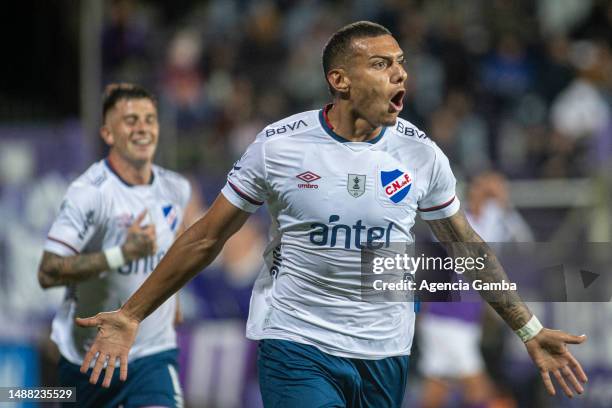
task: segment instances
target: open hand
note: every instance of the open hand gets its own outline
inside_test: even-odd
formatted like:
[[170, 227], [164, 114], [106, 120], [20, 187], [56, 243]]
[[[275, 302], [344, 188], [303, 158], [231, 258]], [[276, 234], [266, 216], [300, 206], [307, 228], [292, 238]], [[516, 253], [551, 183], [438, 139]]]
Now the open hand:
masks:
[[81, 373], [86, 373], [89, 368], [92, 361], [95, 363], [90, 378], [90, 384], [96, 384], [98, 380], [105, 363], [107, 363], [105, 375], [102, 387], [109, 388], [117, 359], [120, 361], [120, 377], [121, 381], [125, 381], [127, 377], [129, 351], [135, 339], [139, 324], [137, 320], [130, 318], [120, 310], [115, 311], [100, 313], [93, 317], [85, 318], [76, 318], [76, 322], [79, 326], [86, 327], [98, 327], [98, 333], [92, 345], [86, 354], [80, 369]]
[[[551, 330], [545, 328], [535, 337], [525, 343], [528, 353], [540, 371], [544, 383], [547, 390], [550, 395], [555, 395], [556, 391], [551, 379], [550, 374], [552, 373], [566, 395], [571, 398], [574, 396], [572, 389], [579, 394], [584, 392], [583, 384], [587, 382], [587, 377], [580, 364], [574, 357], [567, 348], [567, 344], [582, 344], [586, 339], [586, 335], [578, 336], [573, 335], [557, 330]], [[572, 388], [567, 385], [571, 384]]]

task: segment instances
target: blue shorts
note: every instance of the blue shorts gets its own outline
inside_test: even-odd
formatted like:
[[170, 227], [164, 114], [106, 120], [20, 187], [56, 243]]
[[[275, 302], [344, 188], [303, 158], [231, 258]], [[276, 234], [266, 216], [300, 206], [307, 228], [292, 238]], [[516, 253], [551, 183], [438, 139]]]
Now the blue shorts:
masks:
[[90, 385], [89, 379], [92, 369], [85, 374], [80, 373], [80, 367], [61, 357], [59, 364], [59, 375], [60, 385], [64, 387], [76, 387], [77, 403], [64, 404], [68, 407], [116, 407], [122, 404], [125, 408], [149, 406], [182, 407], [183, 401], [178, 376], [177, 350], [173, 349], [137, 359], [129, 363], [127, 380], [123, 383], [119, 378], [119, 368], [115, 369], [110, 388], [102, 388], [101, 384], [104, 377], [104, 369], [97, 385]]
[[283, 408], [287, 407], [298, 408], [341, 407], [362, 408], [371, 407], [382, 408], [396, 408], [401, 407], [406, 384], [408, 368], [408, 356], [391, 357], [378, 360], [368, 360], [338, 357], [324, 353], [315, 347], [285, 340], [268, 339], [259, 341], [258, 352], [258, 363], [260, 387], [265, 408]]

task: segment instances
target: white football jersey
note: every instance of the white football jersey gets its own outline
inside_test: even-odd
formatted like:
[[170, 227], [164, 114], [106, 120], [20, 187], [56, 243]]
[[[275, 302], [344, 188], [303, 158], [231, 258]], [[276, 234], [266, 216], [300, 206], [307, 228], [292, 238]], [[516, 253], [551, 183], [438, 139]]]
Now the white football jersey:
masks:
[[[124, 243], [131, 222], [146, 208], [149, 213], [141, 225], [154, 224], [156, 229], [157, 253], [131, 262], [117, 269], [104, 272], [97, 277], [67, 287], [65, 300], [53, 321], [51, 335], [63, 356], [72, 363], [81, 365], [83, 357], [96, 335], [96, 328], [80, 328], [74, 322], [74, 317], [86, 317], [119, 308], [146, 279], [174, 241], [175, 235], [182, 222], [183, 213], [190, 196], [190, 186], [187, 180], [175, 173], [153, 165], [153, 179], [149, 185], [129, 185], [114, 172], [106, 159], [95, 163], [70, 185], [58, 215], [50, 230], [44, 247], [46, 251], [65, 256], [98, 252]], [[173, 323], [176, 305], [175, 297], [171, 297], [141, 323], [136, 340], [129, 354], [130, 360], [177, 347]]]
[[440, 149], [412, 124], [400, 118], [393, 127], [383, 128], [379, 136], [368, 142], [350, 142], [335, 134], [327, 120], [326, 109], [297, 114], [266, 127], [230, 172], [222, 193], [235, 206], [251, 213], [267, 201], [272, 221], [270, 242], [264, 254], [265, 264], [253, 288], [246, 336], [252, 339], [277, 338], [313, 345], [329, 354], [353, 358], [376, 359], [410, 353], [414, 328], [413, 304], [409, 302], [366, 302], [361, 300], [361, 246], [386, 247], [392, 242], [413, 242], [411, 231], [417, 212], [426, 220], [445, 218], [459, 211], [459, 202], [455, 195], [455, 180], [447, 159]]

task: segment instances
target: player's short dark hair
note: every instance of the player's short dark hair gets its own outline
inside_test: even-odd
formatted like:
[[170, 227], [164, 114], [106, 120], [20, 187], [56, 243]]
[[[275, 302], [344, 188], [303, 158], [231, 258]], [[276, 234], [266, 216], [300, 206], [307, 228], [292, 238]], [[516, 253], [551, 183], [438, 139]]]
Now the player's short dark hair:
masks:
[[[347, 25], [341, 28], [330, 37], [323, 49], [322, 58], [322, 62], [324, 74], [327, 82], [327, 73], [334, 68], [340, 63], [349, 55], [350, 49], [354, 40], [361, 38], [375, 37], [387, 35], [392, 35], [390, 31], [382, 25], [368, 21], [359, 21]], [[328, 86], [333, 96], [334, 90], [328, 82]]]
[[114, 83], [106, 86], [103, 96], [102, 120], [104, 121], [108, 112], [121, 100], [125, 99], [129, 100], [134, 99], [148, 99], [153, 102], [154, 105], [157, 105], [157, 100], [155, 96], [145, 88], [135, 84], [127, 83]]

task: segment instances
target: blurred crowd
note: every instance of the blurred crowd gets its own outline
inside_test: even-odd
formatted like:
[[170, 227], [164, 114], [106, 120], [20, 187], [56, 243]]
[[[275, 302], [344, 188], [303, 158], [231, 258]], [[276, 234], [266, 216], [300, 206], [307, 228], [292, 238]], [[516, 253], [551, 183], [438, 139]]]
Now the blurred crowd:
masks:
[[103, 32], [104, 82], [133, 80], [149, 87], [160, 95], [162, 116], [178, 140], [176, 162], [186, 170], [213, 176], [223, 176], [229, 163], [241, 153], [263, 126], [293, 113], [322, 107], [329, 99], [320, 61], [321, 50], [328, 36], [345, 23], [365, 18], [384, 24], [394, 33], [406, 53], [409, 76], [407, 101], [403, 116], [427, 132], [447, 153], [459, 178], [468, 178], [484, 170], [497, 169], [512, 178], [583, 177], [612, 154], [612, 129], [610, 115], [612, 80], [612, 2], [591, 0], [545, 0], [531, 1], [501, 0], [431, 1], [401, 0], [369, 1], [281, 0], [271, 1], [215, 0], [202, 3], [116, 0], [108, 5]]

